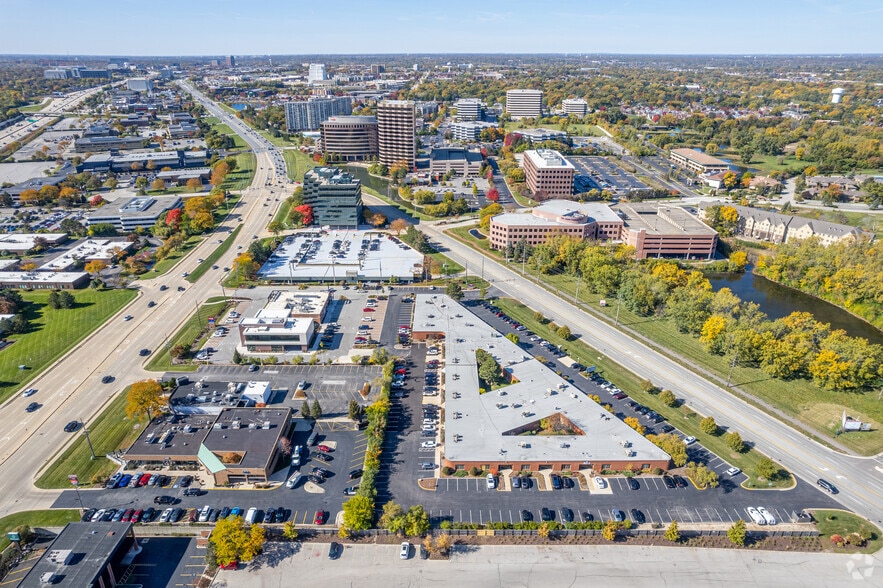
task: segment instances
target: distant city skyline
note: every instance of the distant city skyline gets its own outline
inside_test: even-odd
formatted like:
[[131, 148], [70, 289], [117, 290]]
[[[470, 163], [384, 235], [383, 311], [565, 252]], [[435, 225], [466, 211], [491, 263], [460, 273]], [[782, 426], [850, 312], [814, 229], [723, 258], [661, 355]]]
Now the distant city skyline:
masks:
[[281, 0], [190, 2], [156, 0], [148, 5], [127, 0], [74, 3], [57, 0], [36, 0], [25, 4], [7, 4], [1, 29], [0, 54], [147, 56], [362, 54], [547, 53], [678, 54], [834, 54], [883, 53], [879, 32], [883, 27], [883, 7], [878, 0], [783, 0], [774, 2], [755, 0], [721, 4], [684, 0], [673, 0], [663, 3], [638, 0], [605, 3], [567, 0], [551, 3], [523, 0], [479, 4], [462, 0], [428, 4], [391, 0], [364, 2], [341, 0], [332, 4], [286, 2]]

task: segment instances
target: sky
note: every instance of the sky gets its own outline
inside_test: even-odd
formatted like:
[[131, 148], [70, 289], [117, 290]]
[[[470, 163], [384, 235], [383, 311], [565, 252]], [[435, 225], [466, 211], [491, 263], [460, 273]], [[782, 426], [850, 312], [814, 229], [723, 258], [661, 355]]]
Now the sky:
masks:
[[0, 54], [106, 55], [111, 56], [257, 55], [423, 53], [619, 53], [642, 54], [799, 54], [883, 53], [883, 0], [733, 0], [726, 2], [683, 0], [483, 0], [360, 0], [137, 0], [27, 0], [0, 0]]

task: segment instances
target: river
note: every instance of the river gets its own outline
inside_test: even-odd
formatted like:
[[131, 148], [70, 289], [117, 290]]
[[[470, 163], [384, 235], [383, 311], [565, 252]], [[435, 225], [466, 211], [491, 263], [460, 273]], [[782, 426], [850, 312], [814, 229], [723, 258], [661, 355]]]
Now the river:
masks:
[[832, 329], [842, 329], [852, 336], [865, 338], [872, 343], [883, 344], [883, 332], [868, 323], [825, 301], [807, 295], [797, 290], [777, 284], [761, 276], [752, 274], [750, 266], [744, 274], [706, 274], [715, 292], [723, 287], [729, 288], [744, 301], [757, 303], [762, 311], [768, 315], [770, 319], [777, 319], [796, 311], [806, 311], [812, 313], [817, 320], [830, 324]]

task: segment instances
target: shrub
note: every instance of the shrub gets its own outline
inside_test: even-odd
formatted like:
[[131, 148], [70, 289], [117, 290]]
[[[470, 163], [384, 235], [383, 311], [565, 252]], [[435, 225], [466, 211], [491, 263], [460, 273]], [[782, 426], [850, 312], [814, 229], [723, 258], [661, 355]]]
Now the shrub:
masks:
[[441, 469], [441, 473], [446, 476], [451, 476], [454, 472], [455, 470], [449, 466], [445, 466]]
[[744, 546], [747, 533], [746, 530], [745, 521], [741, 519], [735, 522], [727, 531], [727, 536], [733, 545]]
[[735, 431], [727, 433], [724, 437], [725, 442], [733, 451], [741, 453], [745, 449], [745, 445], [739, 433]]
[[713, 417], [709, 416], [702, 419], [699, 424], [700, 429], [705, 433], [709, 435], [716, 435], [718, 432], [718, 427]]
[[469, 472], [471, 476], [476, 477], [480, 476], [482, 473], [482, 469], [481, 469], [476, 466], [472, 466], [474, 467], [470, 468]]
[[659, 399], [668, 406], [672, 407], [677, 404], [677, 399], [675, 395], [669, 390], [663, 390], [659, 395]]

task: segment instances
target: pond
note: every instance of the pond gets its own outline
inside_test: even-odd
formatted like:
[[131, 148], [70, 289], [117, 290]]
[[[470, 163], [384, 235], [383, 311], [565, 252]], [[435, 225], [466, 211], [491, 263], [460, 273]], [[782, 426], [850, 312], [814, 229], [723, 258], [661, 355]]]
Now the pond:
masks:
[[797, 290], [777, 284], [761, 276], [753, 274], [750, 267], [742, 274], [706, 274], [715, 292], [723, 287], [729, 288], [742, 300], [758, 304], [761, 310], [773, 320], [797, 311], [806, 311], [814, 315], [817, 320], [830, 324], [832, 329], [842, 329], [852, 336], [865, 338], [872, 343], [883, 344], [883, 332], [868, 323], [829, 303], [807, 295]]

